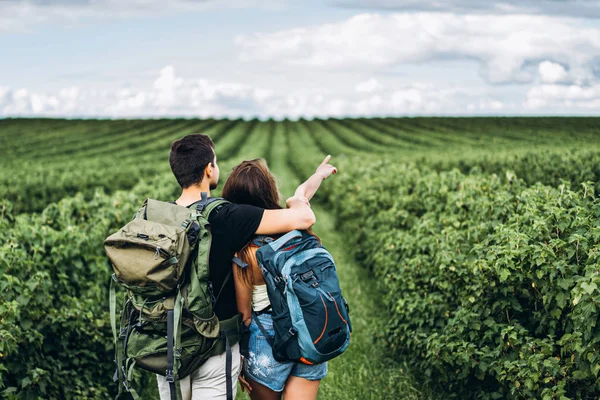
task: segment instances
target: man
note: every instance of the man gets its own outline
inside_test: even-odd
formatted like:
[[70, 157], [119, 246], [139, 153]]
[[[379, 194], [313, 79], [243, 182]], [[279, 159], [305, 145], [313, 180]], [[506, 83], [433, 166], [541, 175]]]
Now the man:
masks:
[[[225, 284], [213, 311], [220, 320], [228, 319], [238, 314], [235, 296], [234, 280], [226, 278], [232, 267], [232, 257], [256, 234], [271, 235], [283, 233], [296, 229], [307, 229], [315, 223], [315, 216], [305, 198], [291, 197], [287, 202], [288, 209], [274, 210], [265, 210], [254, 206], [229, 203], [219, 207], [210, 214], [209, 221], [211, 225], [212, 241], [209, 259], [209, 268], [211, 280], [214, 288], [221, 288]], [[174, 142], [171, 147], [170, 164], [173, 173], [182, 189], [181, 195], [174, 203], [186, 207], [199, 201], [203, 192], [209, 193], [217, 187], [219, 180], [219, 169], [213, 143], [209, 136], [198, 134], [192, 134]], [[226, 370], [225, 353], [210, 358], [194, 373], [180, 381], [183, 399], [226, 399]], [[237, 388], [237, 376], [240, 369], [239, 343], [232, 346], [233, 357], [232, 375], [233, 397]], [[165, 377], [157, 375], [161, 399], [170, 399], [169, 385]]]

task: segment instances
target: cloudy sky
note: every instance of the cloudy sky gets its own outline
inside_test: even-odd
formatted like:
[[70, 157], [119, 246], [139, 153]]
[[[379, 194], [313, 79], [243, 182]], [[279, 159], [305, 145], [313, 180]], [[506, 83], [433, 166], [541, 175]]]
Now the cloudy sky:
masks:
[[447, 0], [443, 1], [403, 0], [0, 0], [0, 116], [132, 117], [137, 116], [265, 117], [412, 115], [600, 115], [600, 0]]

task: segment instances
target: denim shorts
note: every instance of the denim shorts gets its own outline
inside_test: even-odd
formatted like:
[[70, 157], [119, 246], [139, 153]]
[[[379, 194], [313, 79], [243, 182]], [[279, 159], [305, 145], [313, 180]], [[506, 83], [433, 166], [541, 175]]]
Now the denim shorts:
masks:
[[[253, 319], [250, 325], [249, 354], [245, 361], [244, 370], [247, 375], [253, 380], [277, 392], [283, 391], [286, 382], [289, 376], [294, 376], [304, 378], [308, 380], [314, 381], [323, 379], [327, 373], [327, 362], [319, 364], [309, 365], [293, 361], [285, 362], [280, 362], [275, 360], [272, 353], [272, 348], [258, 327]], [[274, 336], [274, 331], [272, 319], [270, 314], [262, 314], [257, 317], [269, 335]]]

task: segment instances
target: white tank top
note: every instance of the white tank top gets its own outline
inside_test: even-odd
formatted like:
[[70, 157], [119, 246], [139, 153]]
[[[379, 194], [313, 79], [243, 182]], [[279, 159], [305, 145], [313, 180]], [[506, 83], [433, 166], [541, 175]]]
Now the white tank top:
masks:
[[262, 285], [256, 285], [253, 287], [252, 298], [252, 304], [253, 310], [257, 312], [263, 310], [269, 306], [270, 302], [268, 296], [266, 283]]

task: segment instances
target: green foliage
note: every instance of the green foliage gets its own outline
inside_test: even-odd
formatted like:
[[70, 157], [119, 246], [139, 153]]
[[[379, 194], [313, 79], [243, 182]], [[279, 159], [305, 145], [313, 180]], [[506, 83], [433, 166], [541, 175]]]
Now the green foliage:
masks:
[[[167, 163], [170, 142], [190, 132], [208, 133], [216, 143], [223, 181], [232, 165], [246, 158], [265, 157], [274, 168], [284, 195], [290, 195], [298, 181], [308, 176], [329, 152], [341, 173], [325, 183], [313, 202], [325, 200], [341, 222], [344, 244], [353, 250], [359, 262], [376, 274], [390, 318], [383, 336], [396, 360], [407, 360], [425, 384], [436, 385], [458, 398], [597, 398], [599, 365], [596, 327], [598, 298], [598, 205], [593, 192], [600, 182], [597, 118], [403, 118], [266, 122], [234, 120], [142, 120], [134, 121], [0, 120], [0, 142], [3, 147], [0, 186], [0, 397], [11, 399], [80, 398], [103, 399], [114, 395], [114, 356], [107, 309], [107, 287], [111, 269], [102, 251], [102, 240], [129, 219], [145, 197], [170, 199], [178, 192]], [[359, 377], [332, 374], [322, 393], [329, 398], [370, 395], [433, 397], [414, 390], [411, 378], [392, 391], [396, 380], [409, 377], [395, 363], [382, 362], [381, 342], [372, 353], [370, 338], [358, 340], [361, 355], [349, 364]], [[153, 374], [139, 375], [142, 398], [157, 398]], [[389, 366], [394, 372], [374, 378]], [[418, 160], [419, 167], [398, 160]], [[366, 382], [373, 382], [380, 387], [372, 391]], [[361, 333], [371, 335], [377, 328], [371, 327]], [[371, 326], [367, 317], [361, 326]]]
[[438, 171], [442, 171], [454, 168], [460, 169], [463, 173], [476, 172], [503, 175], [508, 171], [512, 172], [530, 185], [538, 182], [552, 186], [558, 186], [565, 181], [569, 183], [572, 188], [580, 189], [583, 182], [592, 182], [595, 187], [600, 187], [600, 153], [596, 150], [557, 150], [529, 151], [523, 155], [518, 154], [506, 155], [501, 154], [495, 156], [491, 154], [473, 158], [462, 158], [453, 160], [429, 162], [421, 160], [430, 165]]
[[[0, 121], [0, 140], [6, 142], [0, 173], [0, 198], [12, 201], [14, 213], [29, 212], [41, 212], [50, 204], [80, 192], [89, 200], [98, 188], [110, 193], [135, 186], [141, 178], [169, 172], [168, 156], [172, 141], [190, 133], [201, 132], [209, 134], [217, 144], [223, 136], [241, 139], [245, 124], [237, 124], [239, 120], [230, 121], [198, 120], [88, 121], [62, 121], [66, 126], [61, 125], [55, 130], [36, 130], [39, 120], [16, 120], [2, 132], [2, 122], [6, 125], [9, 121]], [[10, 133], [29, 126], [32, 131], [22, 133], [20, 138], [10, 137]], [[243, 129], [232, 129], [236, 124]]]
[[[438, 172], [425, 166], [404, 165], [383, 159], [367, 169], [350, 169], [332, 183], [331, 202], [360, 262], [374, 269], [383, 291], [389, 315], [386, 340], [399, 357], [409, 361], [427, 382], [439, 385], [458, 398], [498, 399], [503, 398], [583, 399], [596, 397], [600, 390], [600, 356], [597, 351], [600, 337], [595, 326], [598, 319], [599, 277], [600, 202], [594, 197], [593, 184], [581, 182], [583, 190], [571, 190], [568, 185], [553, 187], [536, 184], [531, 186], [509, 173], [507, 179], [475, 172], [467, 176], [457, 170]], [[358, 160], [352, 159], [340, 167], [356, 164]]]
[[11, 230], [1, 232], [0, 259], [0, 274], [4, 277], [0, 283], [0, 394], [9, 399], [59, 398], [64, 399], [84, 398], [101, 399], [108, 398], [115, 388], [110, 379], [114, 371], [112, 335], [108, 315], [108, 286], [111, 269], [101, 246], [105, 237], [130, 219], [148, 193], [171, 198], [177, 193], [170, 176], [154, 180], [150, 184], [142, 183], [130, 192], [118, 192], [111, 196], [98, 191], [89, 201], [79, 195], [49, 206], [40, 214], [22, 214], [15, 217], [5, 216], [14, 220]]

